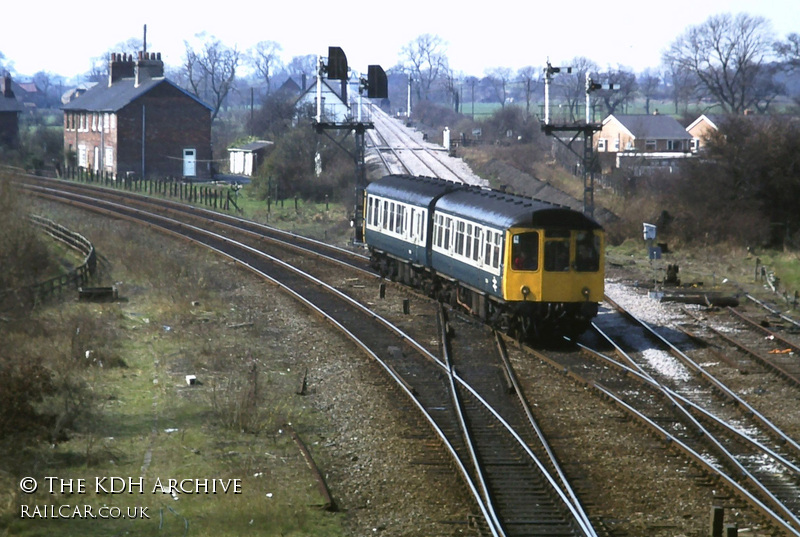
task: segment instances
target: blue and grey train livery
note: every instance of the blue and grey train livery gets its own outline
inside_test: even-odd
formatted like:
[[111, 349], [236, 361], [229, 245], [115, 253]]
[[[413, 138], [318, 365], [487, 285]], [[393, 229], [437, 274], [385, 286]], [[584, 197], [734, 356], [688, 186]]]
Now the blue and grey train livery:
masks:
[[364, 237], [372, 256], [373, 265], [382, 275], [422, 289], [430, 295], [467, 309], [474, 314], [526, 339], [575, 334], [585, 330], [595, 315], [604, 291], [604, 235], [601, 226], [581, 213], [565, 207], [525, 197], [433, 178], [398, 175], [389, 175], [373, 182], [366, 189]]

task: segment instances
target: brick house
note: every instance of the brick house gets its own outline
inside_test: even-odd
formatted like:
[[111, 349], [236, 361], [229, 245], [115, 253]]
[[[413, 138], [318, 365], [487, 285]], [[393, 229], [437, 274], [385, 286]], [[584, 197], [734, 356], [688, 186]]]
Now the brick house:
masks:
[[667, 168], [671, 169], [684, 159], [691, 156], [692, 137], [676, 119], [670, 116], [656, 113], [652, 115], [610, 115], [603, 121], [601, 130], [594, 138], [594, 148], [598, 155], [604, 172], [617, 168], [633, 168], [636, 175], [654, 171], [659, 168]]
[[177, 177], [206, 179], [212, 176], [211, 119], [212, 107], [165, 78], [161, 54], [140, 52], [137, 59], [125, 54], [111, 54], [108, 84], [98, 84], [62, 107], [64, 114], [64, 147], [69, 165], [120, 175], [132, 173], [139, 177]]
[[19, 140], [19, 116], [23, 109], [23, 105], [16, 98], [12, 88], [12, 80], [10, 74], [6, 73], [0, 82], [0, 146], [5, 146], [13, 148], [17, 147]]

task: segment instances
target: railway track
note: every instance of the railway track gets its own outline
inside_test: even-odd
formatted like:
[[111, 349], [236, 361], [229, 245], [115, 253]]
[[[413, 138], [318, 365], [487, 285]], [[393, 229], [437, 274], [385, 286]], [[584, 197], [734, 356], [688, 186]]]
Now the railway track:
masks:
[[[499, 414], [480, 397], [478, 391], [456, 375], [450, 377], [450, 389], [443, 383], [445, 366], [426, 349], [401, 330], [331, 285], [264, 251], [265, 230], [214, 212], [214, 219], [202, 227], [196, 219], [205, 220], [205, 216], [198, 216], [193, 208], [172, 206], [178, 204], [115, 192], [98, 191], [93, 195], [75, 191], [63, 192], [52, 185], [29, 187], [42, 197], [70, 203], [79, 207], [143, 223], [203, 245], [231, 259], [276, 284], [329, 321], [369, 354], [406, 393], [454, 459], [481, 513], [483, 533], [494, 535], [527, 535], [535, 527], [558, 528], [558, 535], [595, 535], [588, 518], [547, 473], [543, 464], [520, 460], [521, 454], [532, 457], [513, 429], [499, 418]], [[492, 490], [502, 498], [499, 514], [495, 514], [484, 485], [479, 484], [478, 474], [467, 439], [474, 435], [465, 434], [448, 394], [456, 392], [471, 400], [469, 420], [475, 422], [480, 415], [486, 424], [479, 429], [495, 433], [499, 429], [505, 429], [509, 444], [498, 452], [496, 434], [479, 435], [474, 445], [482, 454], [494, 453], [497, 460], [517, 460], [517, 468], [538, 469], [540, 485], [531, 487], [533, 480], [518, 472], [492, 472]], [[267, 239], [273, 243], [281, 242], [281, 248], [290, 248], [301, 257], [320, 254], [329, 247], [314, 241], [301, 246], [299, 237], [278, 234]], [[342, 249], [333, 249], [337, 264], [346, 263], [355, 270], [364, 257]], [[233, 234], [245, 238], [246, 242], [233, 239]], [[314, 268], [318, 268], [318, 262], [310, 262]], [[547, 508], [542, 505], [549, 495]], [[528, 495], [519, 495], [523, 489]]]
[[437, 177], [443, 179], [472, 184], [480, 184], [480, 179], [452, 159], [445, 148], [420, 140], [408, 132], [406, 128], [377, 107], [372, 107], [371, 116], [376, 129], [367, 131], [370, 148], [377, 152], [379, 157], [390, 174], [405, 174]]
[[[749, 480], [738, 479], [740, 469], [719, 471], [725, 464], [722, 457], [708, 455], [711, 451], [701, 443], [696, 444], [698, 449], [692, 450], [690, 441], [685, 442], [675, 434], [675, 430], [687, 429], [686, 421], [697, 421], [704, 428], [701, 437], [719, 437], [722, 444], [739, 444], [740, 454], [732, 457], [764, 461], [755, 457], [773, 457], [776, 465], [783, 465], [787, 472], [797, 472], [791, 469], [792, 465], [797, 466], [796, 456], [772, 447], [776, 440], [771, 432], [748, 439], [741, 432], [742, 426], [732, 429], [724, 424], [731, 420], [707, 409], [704, 401], [693, 400], [673, 387], [664, 386], [668, 383], [655, 381], [632, 366], [609, 366], [607, 362], [598, 367], [595, 380], [590, 375], [582, 376], [580, 381], [596, 386], [598, 391], [618, 404], [638, 420], [645, 422], [649, 419], [660, 437], [669, 439], [670, 445], [688, 446], [690, 450], [700, 455], [695, 463], [710, 475], [717, 475], [714, 479], [718, 479], [735, 492], [736, 502], [750, 501], [766, 520], [772, 520], [789, 534], [798, 535], [796, 524], [790, 519], [797, 514], [796, 508], [783, 498], [797, 496], [796, 482], [786, 483], [786, 479], [780, 478], [771, 483], [764, 484], [765, 491], [752, 491], [740, 482]], [[362, 282], [367, 278], [377, 279], [367, 268], [367, 258], [362, 253], [339, 248], [331, 248], [327, 245], [246, 221], [226, 215], [164, 200], [155, 200], [125, 192], [111, 191], [107, 194], [113, 197], [116, 204], [131, 212], [127, 217], [134, 218], [150, 203], [156, 203], [161, 216], [171, 215], [174, 220], [183, 220], [173, 232], [179, 232], [184, 228], [200, 227], [200, 223], [215, 230], [214, 235], [224, 242], [235, 236], [244, 243], [245, 251], [254, 256], [265, 249], [267, 242], [278, 244], [283, 256], [291, 255], [292, 263], [303, 264], [302, 260], [318, 250], [325, 251], [338, 258], [335, 262], [340, 268], [343, 263], [353, 268], [347, 270], [360, 270], [359, 276], [342, 278], [341, 274], [328, 277], [321, 273], [314, 277], [319, 280], [328, 279], [330, 288], [338, 287], [337, 291], [356, 291], [341, 283], [356, 278]], [[431, 392], [429, 402], [423, 406], [431, 410], [431, 416], [446, 413], [441, 410], [446, 402], [440, 399], [442, 392], [448, 393], [448, 386], [442, 380], [446, 369], [441, 362], [425, 372], [409, 370], [409, 357], [418, 354], [418, 360], [431, 362], [433, 353], [421, 345], [419, 350], [409, 350], [410, 339], [401, 335], [397, 343], [381, 344], [386, 348], [381, 352], [374, 352], [374, 356], [382, 356], [386, 359], [384, 367], [391, 378], [411, 394], [410, 401], [420, 401], [419, 393]], [[486, 385], [475, 391], [491, 402], [493, 408], [497, 407], [496, 400], [507, 399], [507, 388], [498, 388], [507, 384], [500, 380], [500, 366], [489, 367], [485, 365], [472, 368], [456, 362], [457, 382], [464, 381], [467, 386], [474, 381], [466, 377], [483, 378]], [[466, 445], [454, 441], [448, 449], [451, 454], [457, 455], [463, 466], [461, 473], [474, 476], [465, 481], [476, 499], [476, 505], [481, 505], [481, 520], [490, 522], [483, 522], [479, 525], [487, 535], [493, 532], [492, 527], [498, 531], [506, 531], [502, 524], [491, 525], [492, 518], [483, 487], [470, 468], [472, 457], [464, 455], [470, 451]], [[592, 490], [569, 491], [563, 484], [567, 480], [548, 460], [547, 447], [531, 447], [531, 451], [536, 451], [541, 464], [549, 467], [548, 473], [552, 475], [554, 482], [559, 482], [558, 488], [567, 500], [566, 505], [578, 506], [582, 503], [592, 512], [591, 496], [598, 491]], [[627, 378], [639, 378], [639, 383], [648, 386], [653, 399], [673, 397], [672, 402], [648, 411], [638, 410], [631, 402], [630, 393], [644, 388], [621, 385], [617, 389], [612, 389], [616, 382], [622, 382]], [[56, 190], [69, 190], [74, 202], [86, 208], [99, 209], [97, 200], [80, 192], [84, 187], [56, 181], [57, 189], [50, 183], [37, 187], [43, 195], [57, 196]], [[522, 413], [518, 411], [497, 411], [510, 425], [511, 429], [518, 432], [528, 446], [537, 446], [541, 443], [535, 439], [535, 427], [520, 424]], [[579, 371], [583, 374], [587, 366], [585, 356], [580, 361], [570, 362], [578, 359], [574, 353], [566, 353], [555, 362], [560, 370]], [[438, 428], [452, 436], [459, 430], [458, 426], [432, 420], [427, 421], [434, 429]], [[677, 406], [685, 407], [690, 417], [664, 418]], [[439, 379], [429, 388], [414, 385], [413, 381], [419, 378]], [[472, 337], [456, 338], [455, 346], [458, 357], [463, 355], [459, 347], [462, 339], [472, 341]], [[306, 261], [310, 271], [318, 270], [320, 263]], [[788, 509], [789, 514], [776, 514], [776, 505]], [[591, 520], [597, 528], [602, 527], [602, 520], [595, 517]], [[578, 515], [575, 520], [586, 522], [588, 515]], [[486, 352], [478, 352], [478, 356], [484, 360], [489, 356]], [[518, 455], [512, 455], [508, 458], [519, 464]], [[494, 492], [491, 497], [503, 498], [503, 494]], [[509, 504], [508, 511], [513, 514], [516, 508]], [[519, 515], [511, 514], [510, 518], [520, 520]], [[469, 392], [469, 388], [462, 387], [456, 389]], [[782, 443], [791, 444], [791, 437]], [[780, 492], [781, 487], [787, 487], [785, 492]], [[642, 409], [646, 409], [646, 405], [642, 403]], [[770, 500], [769, 496], [774, 496], [775, 500]], [[185, 221], [192, 221], [192, 226]], [[437, 343], [433, 348], [440, 348]], [[116, 206], [112, 212], [117, 212]], [[671, 426], [664, 425], [672, 422]], [[423, 337], [422, 341], [429, 340]]]
[[[601, 315], [593, 325], [598, 338], [596, 345], [604, 343], [628, 365], [615, 365], [624, 375], [609, 376], [604, 374], [589, 380], [596, 385], [603, 386], [607, 395], [617, 400], [639, 419], [651, 426], [671, 442], [677, 443], [688, 454], [714, 474], [725, 480], [739, 492], [740, 496], [793, 534], [800, 532], [800, 447], [795, 440], [703, 368], [664, 336], [607, 299], [611, 307], [622, 313]], [[633, 378], [645, 384], [647, 389], [633, 385]], [[584, 366], [561, 364], [573, 371]], [[598, 351], [593, 351], [596, 357], [605, 357]]]

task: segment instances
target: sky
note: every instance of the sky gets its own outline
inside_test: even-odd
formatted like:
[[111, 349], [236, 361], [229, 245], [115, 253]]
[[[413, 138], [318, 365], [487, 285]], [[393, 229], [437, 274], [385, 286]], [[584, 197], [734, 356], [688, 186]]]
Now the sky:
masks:
[[697, 0], [686, 3], [655, 3], [627, 2], [611, 3], [583, 0], [542, 3], [528, 1], [492, 2], [444, 2], [427, 0], [324, 2], [317, 0], [270, 2], [250, 0], [208, 3], [146, 0], [114, 3], [103, 0], [86, 0], [74, 4], [44, 0], [32, 7], [20, 1], [4, 7], [0, 38], [0, 50], [21, 79], [43, 70], [71, 78], [89, 71], [92, 58], [105, 55], [117, 44], [141, 36], [147, 24], [147, 51], [160, 52], [167, 66], [180, 66], [186, 43], [202, 32], [243, 51], [260, 41], [271, 40], [280, 43], [284, 62], [297, 55], [316, 54], [326, 55], [329, 45], [343, 48], [351, 69], [365, 73], [369, 64], [379, 64], [386, 70], [398, 63], [402, 47], [426, 32], [441, 37], [452, 69], [459, 75], [482, 77], [488, 68], [507, 67], [516, 70], [525, 66], [543, 67], [549, 58], [553, 65], [565, 64], [570, 58], [584, 56], [604, 68], [621, 66], [639, 72], [647, 68], [658, 68], [662, 52], [689, 27], [704, 23], [711, 15], [744, 13], [768, 19], [777, 38], [784, 39], [791, 33], [800, 33], [800, 8], [795, 0]]

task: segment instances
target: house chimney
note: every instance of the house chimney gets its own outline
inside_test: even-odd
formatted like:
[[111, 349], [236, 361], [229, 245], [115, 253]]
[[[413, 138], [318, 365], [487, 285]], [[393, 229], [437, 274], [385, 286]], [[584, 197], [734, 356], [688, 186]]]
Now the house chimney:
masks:
[[152, 79], [164, 77], [164, 67], [161, 58], [161, 53], [148, 53], [141, 50], [138, 55], [138, 59], [135, 66], [135, 87]]
[[118, 81], [124, 78], [130, 78], [134, 77], [134, 64], [132, 56], [121, 53], [112, 53], [109, 63], [109, 86]]
[[9, 72], [5, 72], [2, 81], [2, 86], [1, 88], [3, 97], [12, 99], [16, 97], [12, 89], [12, 82], [11, 77]]

